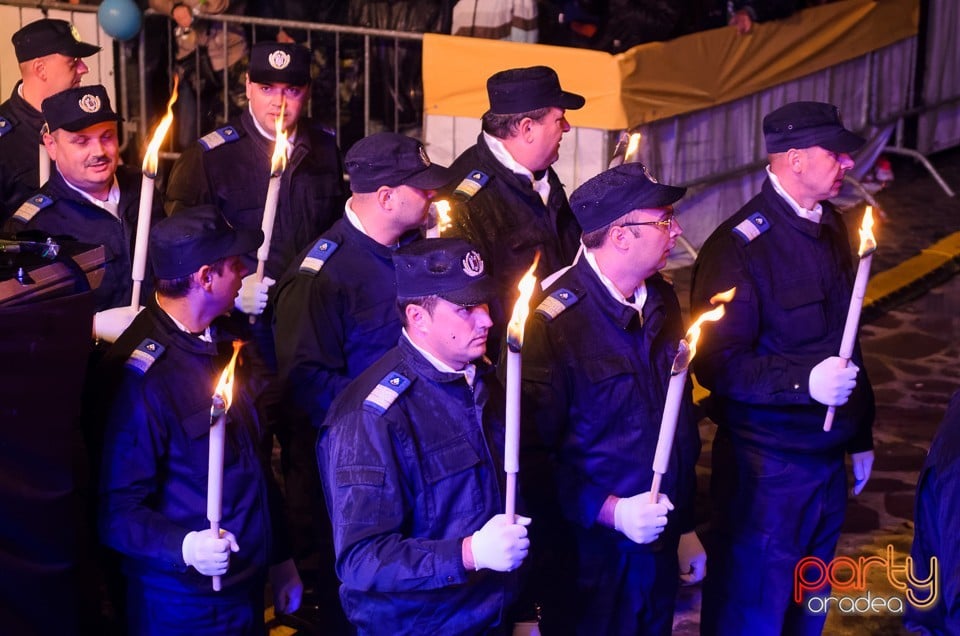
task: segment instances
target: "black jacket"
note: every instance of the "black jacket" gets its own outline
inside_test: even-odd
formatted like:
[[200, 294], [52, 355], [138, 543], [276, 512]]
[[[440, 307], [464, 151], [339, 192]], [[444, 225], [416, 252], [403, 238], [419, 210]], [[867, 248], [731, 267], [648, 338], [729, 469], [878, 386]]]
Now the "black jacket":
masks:
[[[439, 372], [402, 336], [399, 344], [350, 384], [335, 402], [318, 438], [317, 453], [327, 506], [333, 524], [337, 574], [343, 582], [340, 594], [345, 612], [362, 634], [479, 634], [504, 623], [506, 611], [515, 596], [516, 572], [465, 571], [461, 551], [462, 541], [503, 510], [503, 395], [489, 369], [479, 368], [472, 388], [461, 374]], [[398, 394], [389, 405], [382, 398], [390, 393]]]
[[36, 192], [39, 187], [39, 175], [38, 166], [41, 137], [40, 131], [44, 123], [43, 115], [24, 100], [18, 93], [19, 82], [9, 99], [0, 105], [0, 223], [8, 218], [28, 196]]
[[478, 248], [497, 285], [499, 302], [492, 312], [494, 323], [502, 326], [517, 296], [517, 283], [533, 262], [535, 253], [540, 250], [541, 257], [536, 273], [539, 280], [572, 262], [579, 246], [581, 230], [571, 211], [563, 186], [552, 168], [547, 170], [551, 187], [548, 204], [544, 204], [527, 177], [511, 172], [494, 157], [481, 134], [476, 145], [468, 149], [454, 161], [451, 168], [457, 176], [448, 189], [454, 189], [463, 177], [478, 169], [489, 177], [487, 184], [468, 200], [457, 206], [452, 215], [453, 226], [447, 234], [464, 238]]
[[[218, 206], [230, 223], [239, 228], [260, 230], [269, 181], [273, 143], [259, 134], [248, 110], [238, 120], [219, 130], [221, 134], [217, 142], [210, 142], [212, 133], [185, 150], [172, 169], [166, 194], [168, 214], [174, 214], [182, 208], [203, 203], [212, 203]], [[295, 144], [282, 177], [278, 208], [265, 275], [278, 280], [300, 252], [342, 215], [345, 197], [340, 156], [334, 136], [307, 120], [300, 120]]]
[[[347, 219], [343, 218], [299, 256], [278, 286], [274, 332], [279, 369], [284, 386], [285, 405], [300, 418], [308, 418], [318, 428], [335, 398], [356, 377], [396, 344], [401, 332], [400, 318], [396, 305], [396, 283], [391, 248], [378, 243], [355, 228]], [[304, 261], [315, 250], [325, 259], [322, 267], [316, 268], [317, 261]]]
[[[6, 229], [10, 231], [36, 230], [53, 236], [66, 235], [85, 243], [104, 245], [105, 251], [105, 272], [102, 282], [94, 291], [96, 311], [130, 304], [132, 289], [131, 272], [136, 236], [142, 173], [134, 168], [119, 166], [116, 176], [120, 191], [119, 218], [92, 204], [67, 184], [53, 164], [49, 181], [39, 190], [44, 206], [31, 216], [36, 197], [32, 197], [7, 221]], [[150, 297], [153, 287], [152, 269], [148, 258], [139, 302], [144, 305]], [[151, 219], [151, 225], [163, 218], [162, 198], [155, 191]], [[24, 224], [21, 220], [27, 216], [30, 220]]]
[[101, 482], [101, 540], [122, 554], [125, 572], [154, 593], [203, 598], [215, 605], [219, 599], [248, 598], [256, 586], [264, 584], [267, 568], [288, 558], [278, 490], [272, 480], [269, 460], [261, 452], [266, 433], [253, 405], [258, 379], [249, 376], [249, 366], [240, 364], [232, 403], [227, 413], [221, 526], [235, 535], [241, 550], [230, 557], [230, 567], [223, 579], [223, 592], [212, 592], [209, 578], [184, 564], [181, 545], [186, 533], [211, 527], [206, 517], [211, 397], [215, 384], [232, 351], [229, 335], [212, 326], [212, 344], [182, 330], [152, 301], [110, 349], [97, 378], [104, 385], [108, 414]]
[[[854, 279], [851, 244], [841, 217], [825, 202], [820, 224], [799, 217], [766, 180], [759, 194], [714, 231], [702, 248], [694, 266], [691, 305], [694, 316], [709, 308], [710, 296], [736, 286], [736, 294], [721, 321], [706, 324], [693, 365], [699, 381], [712, 392], [708, 412], [719, 426], [727, 427], [735, 439], [763, 448], [800, 453], [860, 452], [871, 449], [874, 399], [858, 345], [851, 361], [860, 367], [856, 386], [847, 403], [837, 409], [831, 432], [822, 431], [826, 408], [809, 395], [808, 377], [813, 367], [826, 358], [838, 355]], [[764, 228], [750, 241], [735, 229]], [[749, 220], [758, 214], [764, 219], [758, 223]]]

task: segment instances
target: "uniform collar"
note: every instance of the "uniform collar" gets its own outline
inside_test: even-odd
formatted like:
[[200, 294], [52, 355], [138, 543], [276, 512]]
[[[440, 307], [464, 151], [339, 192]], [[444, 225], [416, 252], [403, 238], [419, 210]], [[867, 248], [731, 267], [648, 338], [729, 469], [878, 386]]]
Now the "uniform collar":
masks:
[[640, 285], [636, 288], [630, 298], [625, 298], [616, 286], [601, 270], [592, 251], [586, 249], [583, 253], [583, 257], [603, 286], [612, 298], [618, 302], [629, 307], [637, 312], [638, 316], [642, 317], [643, 306], [647, 297], [647, 289], [645, 281], [641, 281]]
[[483, 131], [481, 134], [488, 148], [495, 159], [508, 170], [524, 178], [539, 195], [545, 206], [548, 202], [550, 193], [549, 171], [545, 169], [539, 180], [530, 170], [518, 163], [505, 146], [501, 140]]
[[475, 364], [468, 364], [463, 370], [456, 370], [447, 364], [437, 358], [411, 340], [405, 328], [402, 328], [402, 332], [401, 339], [404, 340], [431, 365], [434, 369], [442, 374], [446, 374], [461, 377], [465, 380], [468, 385], [472, 387], [474, 384], [477, 370]]
[[[114, 174], [113, 183], [109, 191], [107, 201], [102, 201], [77, 188], [62, 176], [57, 166], [56, 170], [64, 184], [71, 190], [80, 195], [84, 201], [107, 212], [116, 218], [120, 218], [119, 206], [120, 200], [120, 190], [116, 174]], [[57, 164], [53, 163], [54, 167]]]
[[779, 179], [775, 173], [773, 173], [769, 165], [766, 168], [767, 174], [773, 188], [776, 192], [787, 204], [795, 214], [801, 218], [817, 223], [821, 222], [823, 208], [820, 202], [815, 204], [814, 208], [810, 209], [803, 208], [782, 186]]

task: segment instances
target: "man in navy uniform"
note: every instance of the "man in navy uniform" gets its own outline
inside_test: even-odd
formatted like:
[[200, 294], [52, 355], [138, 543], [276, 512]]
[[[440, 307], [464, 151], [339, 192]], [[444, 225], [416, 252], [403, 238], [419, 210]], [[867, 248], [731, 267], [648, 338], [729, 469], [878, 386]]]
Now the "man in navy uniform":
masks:
[[396, 310], [396, 287], [392, 256], [397, 247], [417, 239], [435, 190], [450, 181], [447, 168], [431, 163], [420, 141], [397, 133], [383, 132], [359, 140], [347, 153], [345, 162], [353, 195], [345, 204], [345, 215], [300, 255], [278, 287], [274, 330], [287, 419], [294, 441], [283, 446], [288, 469], [303, 476], [302, 486], [287, 493], [287, 504], [291, 511], [291, 524], [306, 526], [295, 533], [297, 559], [312, 554], [319, 559], [320, 592], [336, 593], [329, 521], [324, 511], [314, 447], [317, 432], [334, 398], [357, 376], [396, 344], [401, 332], [400, 318]]
[[[112, 110], [109, 98], [103, 85], [67, 89], [43, 100], [43, 113], [49, 132], [44, 134], [44, 142], [53, 164], [49, 181], [37, 193], [26, 200], [6, 223], [7, 231], [37, 230], [51, 235], [68, 235], [82, 242], [104, 245], [106, 262], [103, 281], [94, 291], [95, 306], [94, 333], [95, 338], [113, 342], [133, 318], [137, 310], [131, 307], [132, 282], [131, 271], [138, 218], [142, 174], [139, 169], [119, 166], [118, 115]], [[161, 199], [154, 196], [153, 223], [162, 217]], [[140, 301], [144, 302], [151, 292], [149, 270]]]
[[39, 172], [39, 161], [50, 162], [45, 152], [41, 153], [44, 118], [41, 109], [43, 101], [56, 93], [79, 86], [81, 77], [90, 70], [82, 59], [100, 51], [100, 47], [82, 42], [76, 28], [68, 22], [55, 19], [41, 19], [24, 26], [11, 36], [22, 79], [17, 84], [9, 99], [0, 104], [0, 223], [6, 219], [32, 194], [41, 186]]
[[[250, 336], [273, 380], [260, 399], [284, 453], [282, 464], [286, 489], [291, 492], [307, 492], [316, 486], [307, 476], [302, 476], [288, 463], [295, 439], [294, 425], [283, 418], [272, 324], [274, 285], [303, 251], [342, 215], [345, 197], [340, 154], [333, 134], [305, 117], [310, 91], [310, 50], [295, 43], [259, 42], [251, 48], [246, 83], [248, 107], [239, 119], [202, 137], [199, 142], [187, 148], [172, 169], [166, 194], [168, 213], [175, 214], [183, 207], [206, 203], [214, 203], [237, 229], [261, 229], [267, 193], [277, 118], [283, 110], [283, 124], [289, 143], [286, 167], [282, 175], [275, 221], [263, 279], [259, 281], [255, 272], [246, 276], [236, 299], [234, 316], [240, 323], [249, 324], [248, 316], [256, 317]], [[291, 526], [295, 543], [300, 544], [302, 519]]]
[[476, 144], [460, 155], [451, 166], [455, 179], [451, 182], [452, 198], [459, 202], [452, 215], [453, 226], [447, 235], [462, 237], [479, 248], [497, 284], [497, 303], [492, 307], [495, 323], [505, 325], [506, 316], [517, 295], [516, 285], [539, 251], [541, 256], [536, 274], [540, 278], [572, 262], [579, 246], [580, 228], [571, 212], [562, 184], [551, 166], [557, 161], [562, 137], [571, 128], [565, 117], [566, 110], [583, 108], [584, 97], [562, 90], [556, 71], [546, 66], [501, 70], [486, 81], [490, 107], [482, 119], [482, 131]]
[[342, 603], [349, 619], [365, 634], [485, 633], [508, 628], [508, 610], [514, 597], [515, 571], [528, 553], [527, 518], [508, 519], [502, 512], [504, 400], [488, 365], [482, 359], [491, 322], [487, 307], [491, 294], [485, 263], [474, 248], [460, 239], [438, 238], [415, 242], [395, 252], [398, 303], [404, 327], [398, 344], [351, 383], [334, 403], [319, 435], [317, 454], [333, 528]]
[[[231, 306], [248, 267], [242, 258], [264, 240], [260, 230], [234, 230], [212, 205], [186, 209], [158, 223], [151, 234], [150, 257], [156, 277], [157, 294], [108, 353], [100, 380], [114, 392], [110, 400], [102, 476], [101, 535], [106, 544], [121, 553], [128, 584], [128, 623], [132, 634], [205, 633], [227, 635], [263, 633], [263, 586], [269, 575], [277, 612], [294, 612], [299, 606], [302, 585], [287, 552], [276, 487], [262, 442], [266, 433], [252, 401], [262, 380], [251, 376], [252, 365], [239, 365], [226, 418], [221, 532], [213, 532], [206, 517], [212, 392], [231, 354], [231, 335], [220, 318]], [[210, 576], [222, 575], [222, 591], [213, 591]]]
[[[708, 308], [711, 295], [736, 286], [736, 294], [722, 320], [706, 325], [693, 366], [699, 381], [712, 392], [707, 412], [718, 427], [712, 454], [712, 489], [717, 509], [712, 540], [708, 545], [712, 567], [704, 588], [702, 631], [706, 634], [820, 634], [826, 615], [812, 615], [793, 600], [793, 576], [796, 563], [806, 556], [832, 560], [847, 506], [844, 454], [851, 454], [858, 495], [869, 478], [873, 461], [872, 426], [875, 405], [858, 346], [849, 365], [838, 356], [855, 274], [850, 242], [843, 220], [825, 200], [838, 195], [844, 174], [854, 166], [851, 154], [864, 140], [845, 128], [835, 105], [816, 102], [796, 102], [784, 105], [764, 117], [763, 128], [769, 164], [761, 192], [720, 226], [705, 243], [694, 266], [691, 304], [694, 315]], [[831, 431], [822, 430], [828, 405], [837, 407]]]
[[[303, 117], [309, 96], [311, 52], [301, 45], [261, 41], [251, 48], [246, 84], [249, 107], [239, 119], [202, 137], [199, 142], [186, 149], [171, 171], [167, 192], [166, 210], [173, 215], [183, 207], [206, 203], [216, 204], [228, 220], [238, 228], [260, 230], [271, 170], [271, 158], [274, 148], [275, 122], [282, 109], [284, 114], [283, 126], [290, 144], [281, 183], [277, 213], [263, 282], [258, 282], [255, 272], [246, 277], [235, 304], [236, 309], [250, 315], [261, 315], [266, 310], [269, 289], [302, 250], [341, 216], [344, 196], [340, 155], [333, 134]], [[270, 310], [257, 322], [256, 339], [269, 363], [274, 363]]]
[[[545, 530], [553, 551], [545, 565], [551, 574], [541, 585], [570, 593], [563, 603], [544, 595], [544, 624], [583, 634], [670, 634], [680, 573], [687, 583], [703, 578], [705, 558], [694, 528], [695, 465], [701, 448], [688, 385], [685, 390], [670, 462], [657, 501], [651, 501], [652, 466], [672, 365], [683, 330], [679, 303], [671, 285], [658, 273], [682, 231], [671, 208], [686, 189], [656, 183], [641, 163], [628, 163], [606, 171], [585, 182], [571, 195], [570, 204], [583, 231], [584, 253], [575, 264], [550, 277], [525, 334], [523, 345], [523, 392], [528, 451], [538, 451], [537, 442], [546, 446], [547, 462], [525, 452], [528, 484], [553, 483], [554, 491], [529, 494], [527, 500], [545, 507], [531, 510], [537, 520], [554, 518], [547, 502], [559, 502], [560, 521], [539, 523], [534, 530]], [[564, 559], [564, 532], [573, 540], [569, 565]]]
[[[910, 602], [906, 603], [904, 622], [910, 633], [927, 635], [960, 633], [960, 579], [956, 575], [960, 567], [960, 542], [956, 542], [954, 533], [960, 509], [960, 408], [960, 391], [953, 396], [934, 438], [917, 482], [914, 516], [915, 528], [911, 554], [915, 579], [928, 582], [926, 588], [913, 585], [917, 601], [930, 603], [922, 609]], [[933, 577], [932, 564], [935, 558], [938, 575]]]

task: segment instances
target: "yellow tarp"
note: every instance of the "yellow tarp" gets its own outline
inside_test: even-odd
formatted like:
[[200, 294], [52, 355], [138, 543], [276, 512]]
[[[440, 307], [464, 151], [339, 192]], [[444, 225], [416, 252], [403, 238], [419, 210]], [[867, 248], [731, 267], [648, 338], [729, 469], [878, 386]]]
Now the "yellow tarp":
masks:
[[585, 95], [587, 103], [583, 109], [567, 113], [572, 125], [611, 130], [622, 129], [727, 102], [812, 73], [917, 34], [920, 0], [846, 0], [805, 10], [788, 19], [755, 25], [753, 33], [740, 37], [733, 28], [716, 29], [664, 42], [645, 44], [618, 55], [580, 49], [428, 34], [423, 43], [424, 104], [426, 113], [479, 118], [488, 106], [484, 81], [493, 73], [508, 68], [546, 64], [556, 69], [565, 89]]

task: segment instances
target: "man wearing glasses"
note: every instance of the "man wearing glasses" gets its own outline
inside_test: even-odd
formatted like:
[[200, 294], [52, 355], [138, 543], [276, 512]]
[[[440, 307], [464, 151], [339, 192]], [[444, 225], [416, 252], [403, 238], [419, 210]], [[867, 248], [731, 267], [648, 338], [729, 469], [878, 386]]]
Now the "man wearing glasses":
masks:
[[[642, 164], [631, 162], [601, 173], [578, 188], [569, 201], [583, 232], [584, 254], [575, 264], [550, 277], [526, 332], [523, 347], [524, 444], [528, 483], [539, 484], [540, 492], [526, 492], [536, 524], [530, 529], [536, 546], [537, 531], [547, 532], [552, 553], [545, 558], [553, 584], [545, 589], [575, 590], [575, 597], [563, 599], [540, 598], [545, 624], [576, 625], [577, 634], [670, 634], [678, 580], [697, 581], [704, 575], [705, 556], [694, 531], [693, 500], [696, 488], [695, 465], [701, 447], [687, 387], [672, 456], [657, 502], [650, 499], [651, 470], [672, 362], [683, 330], [679, 303], [671, 286], [658, 273], [682, 231], [670, 208], [686, 190], [653, 181]], [[564, 554], [576, 554], [576, 563], [563, 564]], [[554, 493], [545, 491], [552, 481]]]

